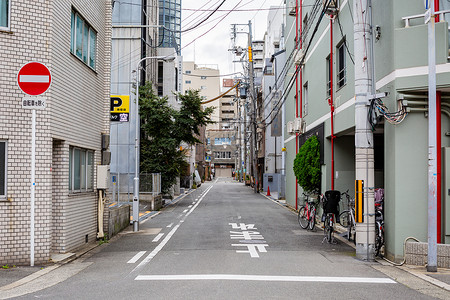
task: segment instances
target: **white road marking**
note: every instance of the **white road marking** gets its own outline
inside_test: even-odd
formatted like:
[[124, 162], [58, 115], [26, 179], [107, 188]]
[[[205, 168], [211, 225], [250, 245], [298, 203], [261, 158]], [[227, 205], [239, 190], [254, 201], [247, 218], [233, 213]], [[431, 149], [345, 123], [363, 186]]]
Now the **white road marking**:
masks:
[[179, 221], [179, 222], [167, 235], [149, 255], [137, 266], [131, 271], [131, 273], [135, 271], [145, 265], [149, 263], [152, 259], [154, 257], [158, 254], [171, 238], [173, 235], [178, 229], [184, 221], [195, 209], [200, 203], [206, 195], [212, 188], [214, 186], [210, 186], [206, 191], [205, 193], [200, 199], [184, 217], [183, 219]]
[[130, 264], [135, 263], [147, 252], [145, 251], [141, 251], [139, 252], [131, 259], [126, 263]]
[[189, 210], [187, 209], [186, 209], [182, 212], [185, 213]]
[[152, 241], [153, 242], [157, 242], [161, 239], [164, 234], [165, 233], [161, 233], [157, 235]]
[[173, 223], [169, 224], [168, 226], [165, 227], [170, 228], [173, 226]]
[[135, 280], [161, 281], [168, 280], [222, 280], [245, 281], [267, 281], [290, 282], [320, 282], [343, 283], [373, 283], [377, 284], [384, 283], [389, 284], [396, 283], [395, 281], [389, 278], [379, 278], [357, 277], [332, 277], [310, 276], [276, 276], [254, 275], [242, 275], [220, 274], [206, 274], [202, 275], [138, 275]]
[[19, 81], [22, 82], [27, 82], [42, 83], [46, 83], [50, 82], [50, 76], [46, 75], [20, 75], [19, 77]]
[[195, 202], [195, 201], [191, 203], [193, 204], [197, 203]]
[[191, 208], [192, 206], [193, 205], [189, 205], [188, 208]]

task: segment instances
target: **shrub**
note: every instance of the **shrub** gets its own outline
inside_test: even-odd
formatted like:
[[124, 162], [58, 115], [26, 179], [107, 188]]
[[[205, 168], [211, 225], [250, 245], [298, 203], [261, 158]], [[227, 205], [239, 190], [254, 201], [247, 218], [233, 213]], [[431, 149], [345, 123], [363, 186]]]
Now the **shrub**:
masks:
[[294, 173], [297, 179], [300, 186], [308, 193], [315, 193], [319, 192], [320, 188], [320, 178], [321, 174], [320, 169], [320, 145], [318, 140], [316, 136], [312, 136], [303, 144], [295, 158], [293, 167]]

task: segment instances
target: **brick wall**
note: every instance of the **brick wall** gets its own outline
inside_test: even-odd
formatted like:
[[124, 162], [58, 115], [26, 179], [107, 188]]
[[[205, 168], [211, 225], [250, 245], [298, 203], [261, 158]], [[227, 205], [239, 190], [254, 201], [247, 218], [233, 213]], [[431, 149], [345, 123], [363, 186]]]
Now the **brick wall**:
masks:
[[[70, 146], [76, 146], [95, 151], [95, 164], [99, 164], [101, 157], [101, 133], [109, 133], [109, 110], [111, 26], [111, 2], [79, 0], [39, 1], [16, 0], [11, 4], [11, 26], [9, 32], [0, 31], [0, 62], [2, 71], [0, 75], [0, 140], [7, 140], [7, 200], [0, 200], [0, 264], [27, 265], [30, 261], [30, 231], [31, 111], [21, 108], [21, 98], [26, 95], [17, 87], [16, 76], [21, 66], [30, 61], [40, 61], [48, 66], [52, 74], [52, 85], [44, 95], [47, 99], [47, 108], [36, 112], [36, 190], [35, 223], [35, 264], [47, 263], [51, 251], [67, 252], [84, 244], [86, 235], [89, 241], [94, 241], [97, 229], [97, 191], [73, 195], [68, 193], [68, 154]], [[70, 53], [70, 25], [72, 6], [80, 13], [97, 32], [97, 66], [94, 71]]]

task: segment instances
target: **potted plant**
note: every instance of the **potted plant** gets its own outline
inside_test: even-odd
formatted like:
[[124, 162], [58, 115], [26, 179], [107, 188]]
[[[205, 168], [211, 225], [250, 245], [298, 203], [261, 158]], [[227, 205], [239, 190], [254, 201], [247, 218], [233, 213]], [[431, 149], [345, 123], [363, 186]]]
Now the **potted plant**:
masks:
[[250, 185], [250, 176], [247, 174], [245, 177], [245, 185]]

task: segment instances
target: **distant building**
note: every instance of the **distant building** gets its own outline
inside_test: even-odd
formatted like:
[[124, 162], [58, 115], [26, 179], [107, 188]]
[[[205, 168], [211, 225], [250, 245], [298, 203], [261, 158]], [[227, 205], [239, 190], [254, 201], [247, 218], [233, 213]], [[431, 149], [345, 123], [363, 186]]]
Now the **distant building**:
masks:
[[159, 43], [161, 48], [174, 48], [176, 52], [179, 56], [181, 53], [181, 0], [159, 0], [159, 25], [164, 26], [159, 28]]
[[[103, 162], [107, 165], [107, 144], [102, 144], [102, 134], [109, 135], [110, 62], [111, 46], [111, 1], [88, 1], [60, 0], [56, 1], [43, 1], [34, 6], [28, 1], [6, 1], [7, 5], [0, 10], [0, 45], [2, 77], [0, 88], [0, 243], [0, 265], [22, 265], [31, 263], [31, 229], [34, 225], [34, 264], [43, 264], [49, 261], [51, 253], [67, 253], [96, 240], [98, 229], [98, 213], [97, 166]], [[36, 111], [35, 197], [34, 224], [30, 220], [31, 210], [31, 159], [32, 110], [22, 108], [22, 98], [26, 96], [19, 88], [16, 81], [18, 70], [29, 61], [37, 61], [45, 64], [51, 70], [52, 80], [49, 90], [44, 95], [47, 107]]]

